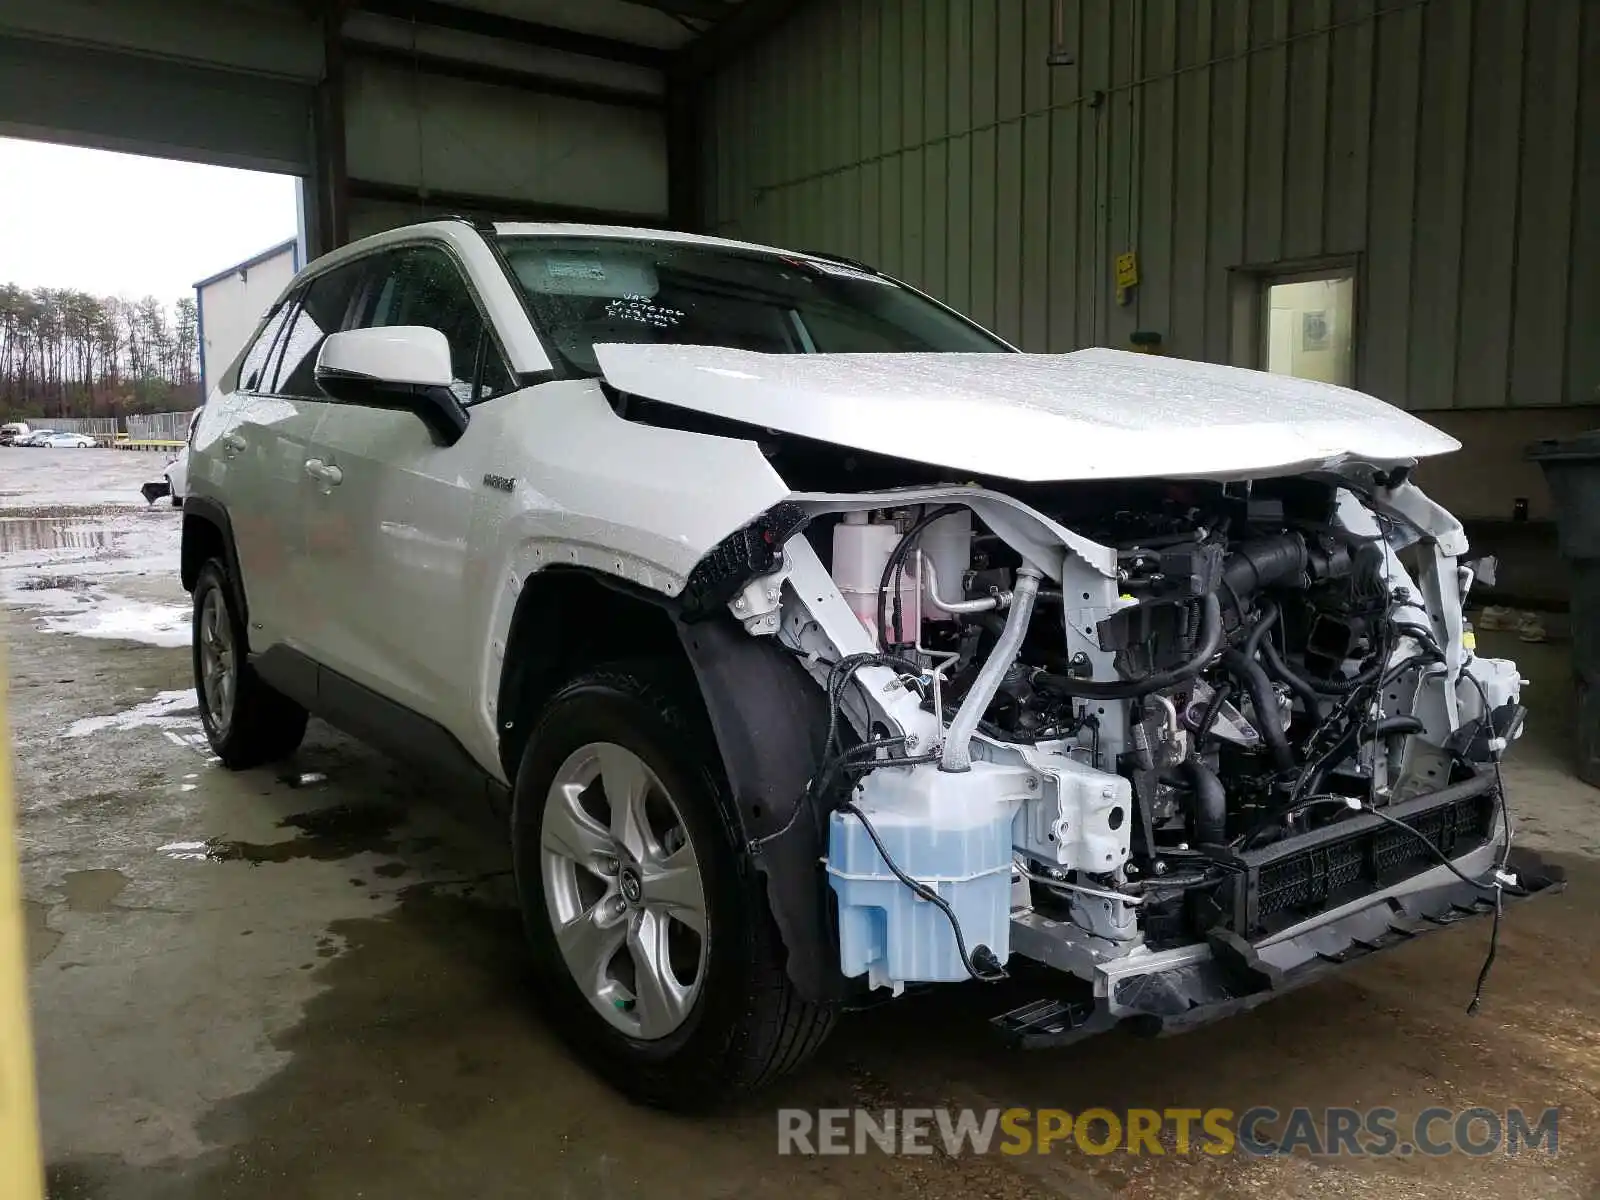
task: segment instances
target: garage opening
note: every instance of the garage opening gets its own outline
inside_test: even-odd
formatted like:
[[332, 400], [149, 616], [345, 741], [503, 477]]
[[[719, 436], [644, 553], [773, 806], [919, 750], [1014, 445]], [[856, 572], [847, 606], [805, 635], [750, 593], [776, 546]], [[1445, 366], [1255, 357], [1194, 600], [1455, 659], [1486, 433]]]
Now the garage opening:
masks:
[[255, 295], [255, 311], [236, 312], [223, 302], [228, 281], [249, 278], [266, 246], [299, 247], [299, 182], [294, 176], [30, 140], [0, 139], [0, 176], [17, 183], [0, 193], [0, 227], [11, 232], [0, 274], [0, 419], [108, 443], [140, 433], [180, 442], [190, 413], [204, 396], [204, 363], [233, 355], [271, 296]]

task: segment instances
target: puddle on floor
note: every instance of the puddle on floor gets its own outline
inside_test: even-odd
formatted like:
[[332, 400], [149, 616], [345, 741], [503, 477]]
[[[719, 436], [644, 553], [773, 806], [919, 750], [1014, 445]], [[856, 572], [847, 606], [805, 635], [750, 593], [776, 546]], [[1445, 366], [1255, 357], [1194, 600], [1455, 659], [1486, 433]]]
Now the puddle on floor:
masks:
[[104, 549], [108, 544], [107, 531], [102, 525], [89, 523], [79, 514], [67, 516], [0, 517], [0, 552], [11, 552], [64, 549]]
[[[47, 1200], [98, 1200], [109, 1195], [101, 1181], [101, 1177], [90, 1165], [71, 1162], [45, 1164], [45, 1183]], [[114, 1162], [109, 1155], [104, 1157], [108, 1167]]]
[[384, 805], [345, 804], [293, 815], [279, 822], [279, 828], [299, 830], [301, 835], [277, 842], [253, 842], [223, 838], [171, 842], [158, 847], [158, 852], [177, 860], [225, 862], [240, 861], [255, 865], [301, 860], [336, 861], [361, 853], [395, 854], [397, 848], [391, 831], [405, 819], [404, 810]]
[[48, 926], [47, 919], [51, 905], [36, 900], [24, 900], [23, 905], [26, 942], [30, 966], [35, 965], [47, 958], [59, 945], [63, 936], [62, 932]]
[[288, 816], [280, 822], [280, 827], [298, 829], [308, 838], [353, 845], [353, 849], [369, 849], [376, 840], [383, 839], [405, 818], [404, 810], [393, 806], [378, 804], [342, 804]]
[[110, 910], [116, 897], [127, 887], [128, 879], [122, 872], [114, 869], [90, 869], [65, 873], [62, 879], [62, 887], [69, 910], [82, 913], [102, 913]]
[[[615, 1150], [615, 1135], [630, 1145], [640, 1120], [653, 1127], [667, 1122], [618, 1102], [577, 1066], [535, 1012], [533, 979], [516, 909], [423, 886], [400, 892], [396, 908], [379, 918], [338, 921], [317, 941], [302, 968], [315, 972], [320, 986], [298, 1023], [273, 1039], [288, 1064], [262, 1086], [219, 1104], [203, 1121], [200, 1132], [207, 1145], [226, 1149], [186, 1165], [180, 1177], [171, 1163], [113, 1177], [109, 1194], [279, 1200], [286, 1196], [458, 1196], [527, 1195], [616, 1198], [641, 1194], [634, 1190], [565, 1185], [551, 1176], [581, 1169], [568, 1161], [567, 1137], [579, 1138], [583, 1162]], [[505, 1164], [484, 1158], [486, 1146], [515, 1144], [524, 1158], [529, 1127], [541, 1140], [534, 1170], [542, 1181], [531, 1189], [504, 1185]], [[418, 1173], [416, 1153], [427, 1155], [426, 1169]]]

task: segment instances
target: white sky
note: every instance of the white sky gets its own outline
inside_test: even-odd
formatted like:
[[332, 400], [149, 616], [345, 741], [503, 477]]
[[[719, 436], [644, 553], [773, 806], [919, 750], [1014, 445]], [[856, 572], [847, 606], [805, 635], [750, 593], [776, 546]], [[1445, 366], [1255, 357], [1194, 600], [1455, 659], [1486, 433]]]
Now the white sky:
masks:
[[191, 293], [193, 284], [296, 234], [296, 180], [291, 177], [19, 140], [0, 138], [0, 281], [26, 286], [73, 287], [98, 295], [155, 296], [166, 304]]

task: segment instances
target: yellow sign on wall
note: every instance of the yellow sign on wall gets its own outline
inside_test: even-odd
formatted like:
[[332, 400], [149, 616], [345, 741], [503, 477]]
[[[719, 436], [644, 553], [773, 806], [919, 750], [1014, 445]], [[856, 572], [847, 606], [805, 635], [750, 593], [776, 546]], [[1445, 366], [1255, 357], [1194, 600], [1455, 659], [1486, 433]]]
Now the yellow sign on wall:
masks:
[[1131, 250], [1117, 255], [1114, 261], [1116, 290], [1116, 299], [1118, 304], [1127, 304], [1129, 299], [1129, 291], [1139, 283], [1138, 261], [1136, 251]]

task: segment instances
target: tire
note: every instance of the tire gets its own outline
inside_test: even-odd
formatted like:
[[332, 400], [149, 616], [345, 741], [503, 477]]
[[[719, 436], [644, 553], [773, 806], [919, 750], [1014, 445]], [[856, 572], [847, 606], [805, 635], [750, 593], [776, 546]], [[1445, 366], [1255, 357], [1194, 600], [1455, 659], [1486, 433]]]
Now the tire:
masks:
[[[785, 972], [783, 946], [767, 906], [763, 883], [745, 859], [707, 722], [682, 685], [646, 665], [620, 664], [595, 670], [571, 681], [550, 700], [532, 732], [515, 781], [512, 819], [515, 878], [542, 1001], [562, 1039], [616, 1088], [639, 1103], [681, 1111], [704, 1111], [776, 1078], [807, 1060], [831, 1031], [835, 1013], [797, 996]], [[639, 855], [615, 839], [605, 784], [619, 776], [643, 797], [636, 810], [645, 850]], [[590, 946], [570, 931], [600, 929], [608, 903], [617, 923], [607, 927], [617, 946], [597, 951], [598, 972], [573, 970], [555, 925], [567, 924], [566, 945]], [[575, 865], [565, 853], [580, 844], [585, 852], [602, 845], [614, 864], [597, 872]], [[681, 886], [657, 890], [672, 862], [698, 870], [699, 892]], [[667, 984], [651, 985], [644, 951], [652, 942], [673, 976]], [[674, 1012], [670, 984], [688, 988]], [[597, 773], [599, 787], [571, 784]], [[664, 906], [654, 899], [664, 891], [675, 897]], [[631, 894], [627, 875], [638, 868]]]
[[202, 723], [212, 749], [228, 769], [241, 770], [289, 756], [302, 741], [308, 718], [307, 711], [263, 682], [248, 661], [246, 631], [238, 613], [226, 569], [218, 559], [211, 559], [200, 569], [193, 594], [194, 609], [192, 647], [195, 686]]

